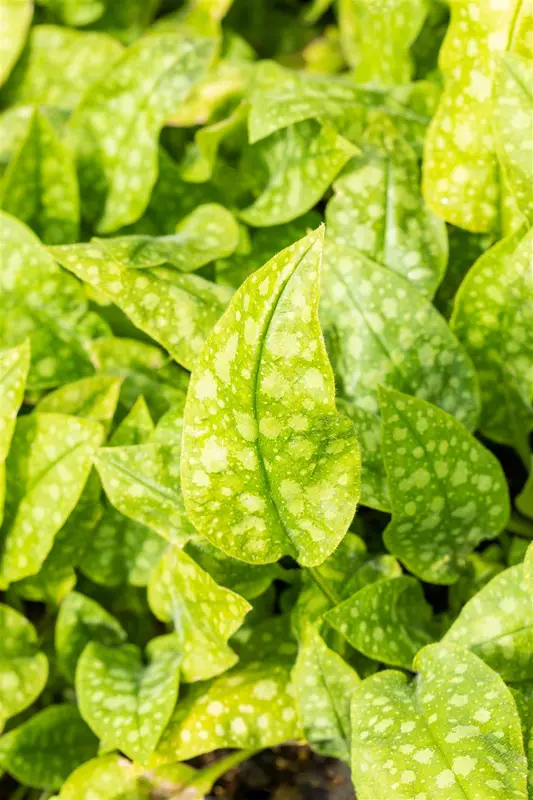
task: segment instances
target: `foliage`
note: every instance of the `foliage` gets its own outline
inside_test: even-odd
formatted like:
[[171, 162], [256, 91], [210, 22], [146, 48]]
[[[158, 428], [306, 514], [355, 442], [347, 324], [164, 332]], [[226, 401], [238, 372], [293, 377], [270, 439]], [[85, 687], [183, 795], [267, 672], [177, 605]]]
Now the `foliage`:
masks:
[[[0, 0], [0, 796], [9, 800], [201, 800], [224, 772], [262, 749], [294, 740], [350, 765], [358, 800], [526, 800], [533, 797], [533, 57], [533, 12], [522, 0], [395, 0]], [[218, 749], [228, 753], [199, 769], [185, 762]]]

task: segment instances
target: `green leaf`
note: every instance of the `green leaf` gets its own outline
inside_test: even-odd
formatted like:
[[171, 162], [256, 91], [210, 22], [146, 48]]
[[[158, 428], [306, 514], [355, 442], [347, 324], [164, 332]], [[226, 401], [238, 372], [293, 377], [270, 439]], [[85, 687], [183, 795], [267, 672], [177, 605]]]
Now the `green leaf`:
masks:
[[306, 624], [300, 644], [298, 657], [292, 673], [292, 682], [295, 688], [296, 698], [306, 738], [315, 751], [323, 755], [350, 761], [350, 702], [352, 693], [361, 682], [357, 674], [336, 652], [329, 649], [313, 626]]
[[23, 615], [6, 605], [0, 604], [0, 628], [2, 635], [0, 642], [0, 732], [3, 728], [6, 720], [30, 706], [43, 690], [48, 676], [48, 662], [46, 657], [39, 649], [36, 630]]
[[241, 625], [246, 614], [251, 608], [248, 602], [235, 593], [220, 586], [184, 552], [175, 547], [169, 547], [149, 579], [148, 600], [153, 613], [163, 622], [172, 622], [183, 651], [182, 677], [184, 682], [206, 680], [220, 674], [235, 664], [238, 658], [226, 642]]
[[515, 502], [517, 508], [520, 513], [533, 520], [533, 461], [532, 463], [528, 477], [519, 495], [516, 497]]
[[24, 51], [5, 86], [1, 90], [0, 95], [3, 105], [38, 105], [53, 106], [67, 110], [73, 109], [93, 82], [101, 78], [124, 49], [113, 37], [104, 34], [80, 32], [53, 25], [40, 25], [32, 28]]
[[518, 564], [498, 574], [465, 605], [443, 639], [444, 643], [457, 645], [470, 649], [501, 675], [505, 681], [519, 681], [533, 678], [533, 598], [526, 584], [523, 564]]
[[122, 381], [117, 377], [110, 377], [97, 375], [64, 385], [42, 398], [36, 406], [36, 412], [63, 413], [81, 417], [102, 423], [107, 429], [110, 425], [116, 410]]
[[388, 0], [384, 3], [376, 3], [371, 0], [340, 0], [338, 12], [341, 44], [345, 58], [353, 69], [354, 78], [358, 83], [374, 86], [385, 86], [408, 83], [412, 74], [412, 63], [409, 50], [420, 30], [427, 14], [427, 3], [422, 0]]
[[380, 580], [364, 587], [342, 603], [326, 613], [325, 620], [342, 633], [351, 645], [368, 657], [384, 663], [410, 669], [414, 657], [420, 648], [432, 641], [433, 637], [428, 629], [432, 614], [431, 608], [425, 601], [421, 585], [417, 580], [409, 576], [401, 576], [388, 579]]
[[181, 167], [181, 173], [185, 181], [196, 183], [201, 183], [210, 179], [214, 171], [219, 149], [227, 137], [235, 136], [241, 132], [247, 119], [249, 107], [247, 103], [241, 103], [229, 116], [208, 126], [201, 128], [197, 131], [193, 142], [187, 147]]
[[88, 25], [101, 18], [105, 11], [106, 7], [106, 0], [38, 0], [39, 4], [49, 9], [53, 15], [59, 18], [64, 25], [76, 27]]
[[256, 662], [236, 668], [207, 684], [190, 687], [181, 700], [162, 737], [155, 755], [163, 762], [170, 762], [187, 760], [197, 755], [221, 748], [228, 748], [259, 750], [290, 740], [301, 738], [302, 733], [292, 697], [289, 691], [290, 672], [286, 664], [274, 661], [260, 663]]
[[527, 435], [533, 428], [533, 306], [531, 299], [533, 292], [533, 273], [531, 267], [531, 249], [533, 245], [533, 231], [526, 234], [522, 230], [499, 242], [482, 256], [468, 273], [457, 294], [451, 326], [471, 356], [479, 376], [482, 402], [480, 430], [487, 437], [515, 447], [529, 466]]
[[423, 188], [427, 203], [436, 213], [448, 222], [471, 231], [486, 231], [496, 226], [499, 214], [499, 180], [491, 125], [495, 59], [507, 50], [530, 56], [529, 46], [530, 10], [522, 0], [510, 0], [504, 3], [492, 3], [487, 0], [478, 0], [470, 5], [460, 3], [453, 6], [450, 23], [439, 57], [439, 65], [445, 79], [445, 89], [436, 114], [429, 129], [425, 147], [423, 167]]
[[32, 359], [27, 388], [33, 390], [53, 387], [89, 375], [94, 371], [84, 347], [86, 336], [77, 326], [82, 321], [87, 308], [87, 302], [80, 284], [60, 269], [30, 230], [20, 222], [0, 212], [0, 302], [3, 312], [0, 318], [0, 346], [11, 347], [30, 338]]
[[180, 446], [175, 444], [146, 443], [142, 445], [121, 447], [101, 448], [95, 459], [95, 464], [110, 502], [123, 514], [155, 531], [166, 540], [177, 543], [184, 544], [195, 532], [187, 517], [180, 487]]
[[[333, 375], [328, 362], [318, 320], [319, 273], [323, 233], [319, 230], [280, 253], [244, 283], [206, 344], [190, 383], [184, 415], [182, 474], [184, 496], [189, 518], [201, 534], [230, 555], [250, 563], [271, 563], [285, 554], [295, 556], [304, 567], [320, 564], [337, 547], [352, 519], [359, 494], [359, 452], [351, 423], [336, 412]], [[223, 502], [224, 515], [218, 511]]]
[[51, 124], [37, 109], [30, 119], [26, 135], [19, 149], [14, 155], [4, 176], [0, 192], [0, 207], [29, 226], [47, 244], [64, 244], [76, 241], [79, 230], [79, 208], [78, 187], [75, 166], [71, 152], [59, 138]]
[[33, 14], [33, 2], [29, 0], [1, 0], [0, 5], [0, 86], [5, 82], [19, 56], [24, 45]]
[[504, 474], [498, 460], [485, 448], [454, 418], [435, 406], [423, 400], [381, 387], [379, 392], [383, 431], [383, 454], [391, 498], [393, 518], [385, 530], [384, 537], [387, 547], [414, 573], [428, 582], [447, 584], [456, 580], [467, 555], [483, 540], [496, 537], [503, 529], [509, 515], [509, 496]]
[[121, 308], [136, 326], [147, 333], [167, 349], [174, 359], [188, 369], [193, 367], [202, 349], [207, 335], [224, 310], [232, 294], [226, 287], [221, 287], [195, 275], [184, 274], [175, 269], [164, 267], [139, 271], [116, 261], [111, 261], [106, 249], [100, 241], [91, 243], [50, 248], [50, 252], [63, 266], [88, 283]]
[[147, 405], [143, 396], [139, 395], [128, 414], [115, 429], [109, 440], [110, 446], [125, 446], [141, 444], [149, 440], [154, 431], [155, 427]]
[[146, 800], [146, 785], [143, 778], [144, 768], [130, 762], [118, 755], [110, 754], [91, 760], [77, 768], [67, 779], [61, 788], [58, 800], [94, 800], [95, 796], [100, 800], [142, 800]]
[[7, 478], [4, 522], [0, 534], [2, 549], [0, 564], [0, 584], [5, 587], [12, 582], [36, 573], [52, 548], [54, 538], [77, 503], [92, 467], [92, 458], [103, 438], [103, 429], [98, 423], [61, 414], [36, 413], [18, 418], [6, 467]]
[[45, 789], [59, 789], [72, 771], [89, 759], [96, 755], [98, 741], [80, 716], [76, 708], [70, 705], [54, 705], [42, 710], [20, 726], [0, 738], [0, 765], [18, 781], [30, 787]]
[[132, 339], [113, 337], [102, 337], [88, 344], [88, 350], [97, 370], [105, 375], [119, 375], [123, 380], [120, 393], [119, 408], [122, 416], [130, 410], [138, 398], [142, 394], [155, 421], [171, 407], [184, 402], [188, 379], [188, 374], [170, 361], [167, 355], [159, 347]]
[[150, 662], [144, 666], [139, 648], [128, 644], [112, 648], [96, 642], [88, 644], [79, 660], [76, 672], [76, 690], [81, 714], [108, 749], [119, 749], [133, 760], [144, 763], [156, 747], [162, 732], [170, 718], [177, 700], [179, 684], [181, 653], [171, 648], [157, 647], [159, 640], [153, 639], [150, 648]]
[[496, 75], [494, 90], [494, 114], [496, 147], [499, 159], [504, 168], [512, 191], [518, 206], [529, 221], [533, 221], [533, 168], [528, 136], [533, 126], [533, 62], [514, 54], [505, 54], [501, 60]]
[[17, 413], [23, 400], [25, 386], [30, 364], [30, 351], [28, 341], [10, 350], [0, 351], [0, 492], [0, 526], [2, 522], [5, 491], [5, 461], [7, 457], [16, 422]]
[[528, 548], [525, 558], [524, 565], [525, 580], [531, 596], [533, 597], [533, 543]]
[[371, 260], [356, 250], [327, 242], [324, 257], [324, 271], [320, 315], [338, 388], [339, 406], [353, 420], [362, 451], [362, 504], [388, 511], [390, 505], [380, 447], [381, 436], [377, 388], [380, 384], [422, 397], [451, 413], [470, 429], [476, 426], [479, 408], [477, 381], [471, 362], [441, 317], [426, 298], [419, 294], [409, 281]]
[[474, 655], [455, 646], [431, 645], [420, 652], [415, 661], [418, 677], [410, 683], [404, 674], [394, 671], [385, 671], [366, 679], [354, 692], [352, 702], [352, 775], [360, 800], [410, 800], [426, 797], [432, 800], [459, 800], [469, 798], [526, 800], [526, 765], [519, 719], [512, 695], [499, 676]]
[[334, 196], [327, 205], [326, 214], [328, 237], [336, 243], [354, 247], [368, 257], [408, 278], [424, 294], [432, 298], [443, 276], [448, 256], [446, 226], [425, 205], [420, 193], [418, 159], [410, 144], [396, 134], [393, 126], [386, 117], [369, 129], [362, 144], [363, 154], [354, 158], [334, 184]]
[[[207, 39], [187, 39], [171, 34], [145, 36], [127, 50], [115, 63], [111, 71], [92, 85], [73, 115], [69, 127], [77, 152], [83, 214], [91, 221], [98, 221], [98, 232], [108, 233], [137, 220], [146, 209], [157, 175], [157, 159], [158, 137], [165, 120], [187, 95], [193, 85], [202, 77], [213, 55], [213, 44]], [[125, 152], [129, 153], [127, 160], [118, 156]]]
[[268, 180], [262, 192], [252, 205], [240, 212], [240, 217], [249, 225], [260, 227], [281, 224], [292, 220], [310, 210], [321, 198], [332, 181], [347, 161], [357, 153], [357, 148], [341, 136], [330, 126], [320, 126], [317, 122], [310, 120], [298, 123], [275, 133], [250, 148], [249, 157], [253, 163], [261, 164], [261, 169], [268, 174]]
[[94, 600], [77, 592], [71, 592], [61, 604], [55, 629], [55, 647], [58, 666], [69, 681], [73, 682], [78, 661], [86, 646], [91, 642], [97, 642], [110, 646], [116, 646], [124, 642], [126, 638], [126, 634], [119, 622]]
[[213, 203], [199, 206], [179, 223], [174, 234], [158, 237], [140, 236], [126, 236], [94, 241], [106, 251], [109, 258], [129, 269], [142, 269], [162, 266], [168, 263], [183, 272], [192, 272], [218, 258], [229, 256], [238, 245], [238, 227], [234, 216], [222, 206]]

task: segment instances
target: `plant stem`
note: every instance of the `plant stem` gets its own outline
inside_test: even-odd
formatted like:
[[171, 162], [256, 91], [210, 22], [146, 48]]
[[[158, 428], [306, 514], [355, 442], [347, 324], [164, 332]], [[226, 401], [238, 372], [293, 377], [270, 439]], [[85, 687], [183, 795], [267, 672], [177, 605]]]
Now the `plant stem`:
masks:
[[317, 568], [309, 567], [307, 571], [318, 587], [325, 596], [332, 604], [334, 606], [338, 605], [342, 602], [334, 588], [329, 585], [324, 579]]
[[506, 529], [511, 532], [528, 538], [533, 540], [533, 522], [513, 512], [506, 526]]
[[194, 795], [190, 793], [191, 789], [196, 790], [198, 799], [199, 800], [212, 789], [214, 783], [228, 771], [239, 764], [249, 759], [260, 750], [238, 750], [219, 760], [210, 766], [203, 769], [178, 793], [169, 798], [169, 800], [182, 800], [183, 795], [193, 800]]

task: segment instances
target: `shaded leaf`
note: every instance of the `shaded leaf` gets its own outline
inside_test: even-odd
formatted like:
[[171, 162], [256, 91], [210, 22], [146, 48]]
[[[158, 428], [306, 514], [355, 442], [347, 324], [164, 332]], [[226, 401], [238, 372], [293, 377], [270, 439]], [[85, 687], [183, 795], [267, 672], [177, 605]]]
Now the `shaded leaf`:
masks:
[[247, 601], [235, 593], [220, 586], [184, 552], [172, 546], [166, 552], [151, 576], [148, 588], [148, 601], [153, 612], [161, 621], [172, 622], [183, 652], [182, 676], [185, 683], [208, 679], [225, 671], [236, 663], [237, 657], [227, 644], [228, 639], [240, 627], [246, 614], [251, 608]]
[[80, 716], [76, 708], [70, 705], [54, 705], [42, 710], [18, 727], [0, 738], [0, 766], [20, 782], [30, 787], [46, 789], [58, 789], [74, 769], [95, 756], [98, 748], [98, 741]]
[[350, 761], [350, 705], [351, 695], [360, 682], [358, 675], [337, 653], [329, 649], [312, 625], [306, 625], [300, 643], [298, 658], [292, 672], [292, 682], [295, 688], [296, 699], [306, 738], [314, 750], [323, 755]]
[[178, 695], [181, 653], [171, 648], [159, 647], [159, 639], [153, 639], [149, 649], [149, 662], [145, 667], [139, 648], [128, 644], [112, 648], [96, 642], [88, 644], [79, 660], [76, 672], [76, 690], [81, 714], [108, 749], [119, 749], [134, 760], [144, 763], [155, 748], [163, 730], [172, 714]]
[[14, 430], [18, 411], [23, 399], [25, 386], [30, 364], [30, 351], [28, 342], [25, 342], [17, 347], [7, 350], [0, 351], [0, 487], [0, 526], [2, 522], [5, 491], [5, 464]]
[[207, 181], [212, 177], [219, 150], [224, 141], [228, 137], [234, 136], [242, 131], [248, 116], [248, 107], [247, 103], [241, 103], [229, 116], [208, 126], [199, 129], [195, 135], [194, 142], [187, 147], [181, 167], [181, 173], [185, 181], [200, 183]]
[[66, 415], [38, 413], [18, 418], [6, 467], [7, 478], [4, 522], [0, 535], [2, 546], [0, 569], [0, 582], [4, 587], [14, 581], [36, 573], [52, 548], [54, 538], [77, 503], [89, 474], [92, 464], [92, 458], [103, 438], [103, 429], [98, 423]]
[[48, 675], [48, 662], [44, 653], [40, 652], [35, 629], [23, 615], [6, 605], [0, 604], [0, 628], [2, 635], [0, 642], [0, 731], [2, 730], [7, 719], [19, 713], [32, 704], [41, 693], [46, 683]]
[[498, 460], [485, 448], [454, 418], [426, 401], [381, 387], [379, 392], [383, 431], [383, 454], [391, 498], [393, 519], [386, 528], [384, 535], [386, 545], [410, 570], [426, 581], [447, 584], [456, 581], [467, 554], [483, 540], [496, 537], [504, 527], [509, 514], [509, 496], [504, 474]]
[[[195, 82], [201, 78], [213, 54], [212, 43], [208, 40], [191, 40], [168, 34], [146, 36], [131, 47], [114, 63], [112, 71], [91, 85], [68, 125], [77, 151], [79, 177], [82, 194], [82, 213], [91, 221], [98, 220], [98, 232], [110, 232], [136, 221], [147, 207], [152, 189], [157, 177], [157, 160], [158, 136], [166, 119], [185, 97]], [[127, 151], [127, 160], [121, 157]]]
[[298, 123], [273, 134], [250, 149], [248, 157], [261, 164], [262, 169], [268, 174], [268, 179], [262, 192], [252, 205], [240, 212], [240, 217], [248, 224], [259, 227], [281, 224], [292, 220], [308, 211], [319, 201], [330, 184], [343, 166], [358, 150], [329, 126], [321, 126], [312, 120]]
[[59, 18], [64, 25], [76, 27], [77, 26], [84, 26], [96, 21], [104, 14], [106, 6], [106, 0], [38, 0], [39, 4], [49, 9], [53, 14]]
[[55, 629], [55, 646], [58, 665], [67, 679], [73, 682], [78, 660], [87, 645], [91, 642], [97, 642], [109, 646], [122, 644], [126, 638], [126, 633], [118, 621], [94, 600], [77, 592], [71, 592], [61, 605]]
[[[338, 545], [351, 521], [359, 493], [359, 452], [351, 423], [335, 410], [333, 375], [327, 359], [317, 315], [322, 234], [319, 230], [277, 255], [244, 283], [205, 346], [190, 384], [184, 415], [182, 476], [184, 496], [189, 517], [199, 532], [228, 554], [251, 563], [271, 563], [285, 554], [293, 555], [305, 566], [320, 564]], [[221, 500], [224, 504], [224, 516], [219, 513]]]
[[58, 261], [82, 280], [88, 283], [121, 308], [136, 326], [147, 333], [167, 349], [176, 360], [188, 369], [193, 367], [203, 346], [206, 336], [225, 308], [232, 294], [226, 287], [220, 287], [198, 276], [184, 274], [175, 269], [163, 267], [138, 271], [110, 259], [105, 247], [99, 242], [51, 248], [51, 252]]
[[19, 56], [24, 45], [33, 14], [33, 3], [29, 0], [1, 0], [0, 5], [0, 86], [5, 82]]
[[147, 405], [143, 396], [139, 395], [129, 412], [115, 429], [109, 440], [109, 446], [125, 446], [141, 444], [147, 441], [153, 433], [155, 427]]
[[420, 583], [410, 576], [400, 576], [389, 579], [383, 579], [362, 588], [342, 603], [326, 613], [325, 620], [339, 630], [352, 646], [368, 657], [381, 662], [410, 669], [414, 657], [420, 648], [432, 641], [432, 636], [427, 627], [432, 615], [431, 607], [426, 603]]
[[352, 762], [353, 778], [360, 800], [409, 800], [425, 794], [433, 800], [453, 800], [468, 797], [481, 797], [485, 800], [526, 799], [526, 765], [519, 719], [512, 695], [499, 676], [474, 655], [456, 646], [431, 645], [420, 652], [414, 663], [419, 675], [410, 683], [404, 674], [394, 671], [385, 671], [366, 679], [354, 692], [352, 703]]

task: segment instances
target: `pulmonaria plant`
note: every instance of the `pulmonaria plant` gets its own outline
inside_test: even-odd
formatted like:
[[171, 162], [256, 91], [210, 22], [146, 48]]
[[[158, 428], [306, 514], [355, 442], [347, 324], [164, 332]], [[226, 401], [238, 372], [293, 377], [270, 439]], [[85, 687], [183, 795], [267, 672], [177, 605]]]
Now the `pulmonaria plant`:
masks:
[[[263, 749], [294, 741], [349, 764], [358, 800], [526, 800], [533, 799], [533, 275], [533, 9], [527, 0], [456, 0], [449, 9], [439, 0], [316, 0], [309, 2], [250, 0], [0, 0], [0, 796], [9, 800], [189, 800], [206, 796], [224, 772]], [[221, 748], [230, 752], [201, 769], [186, 762]]]

